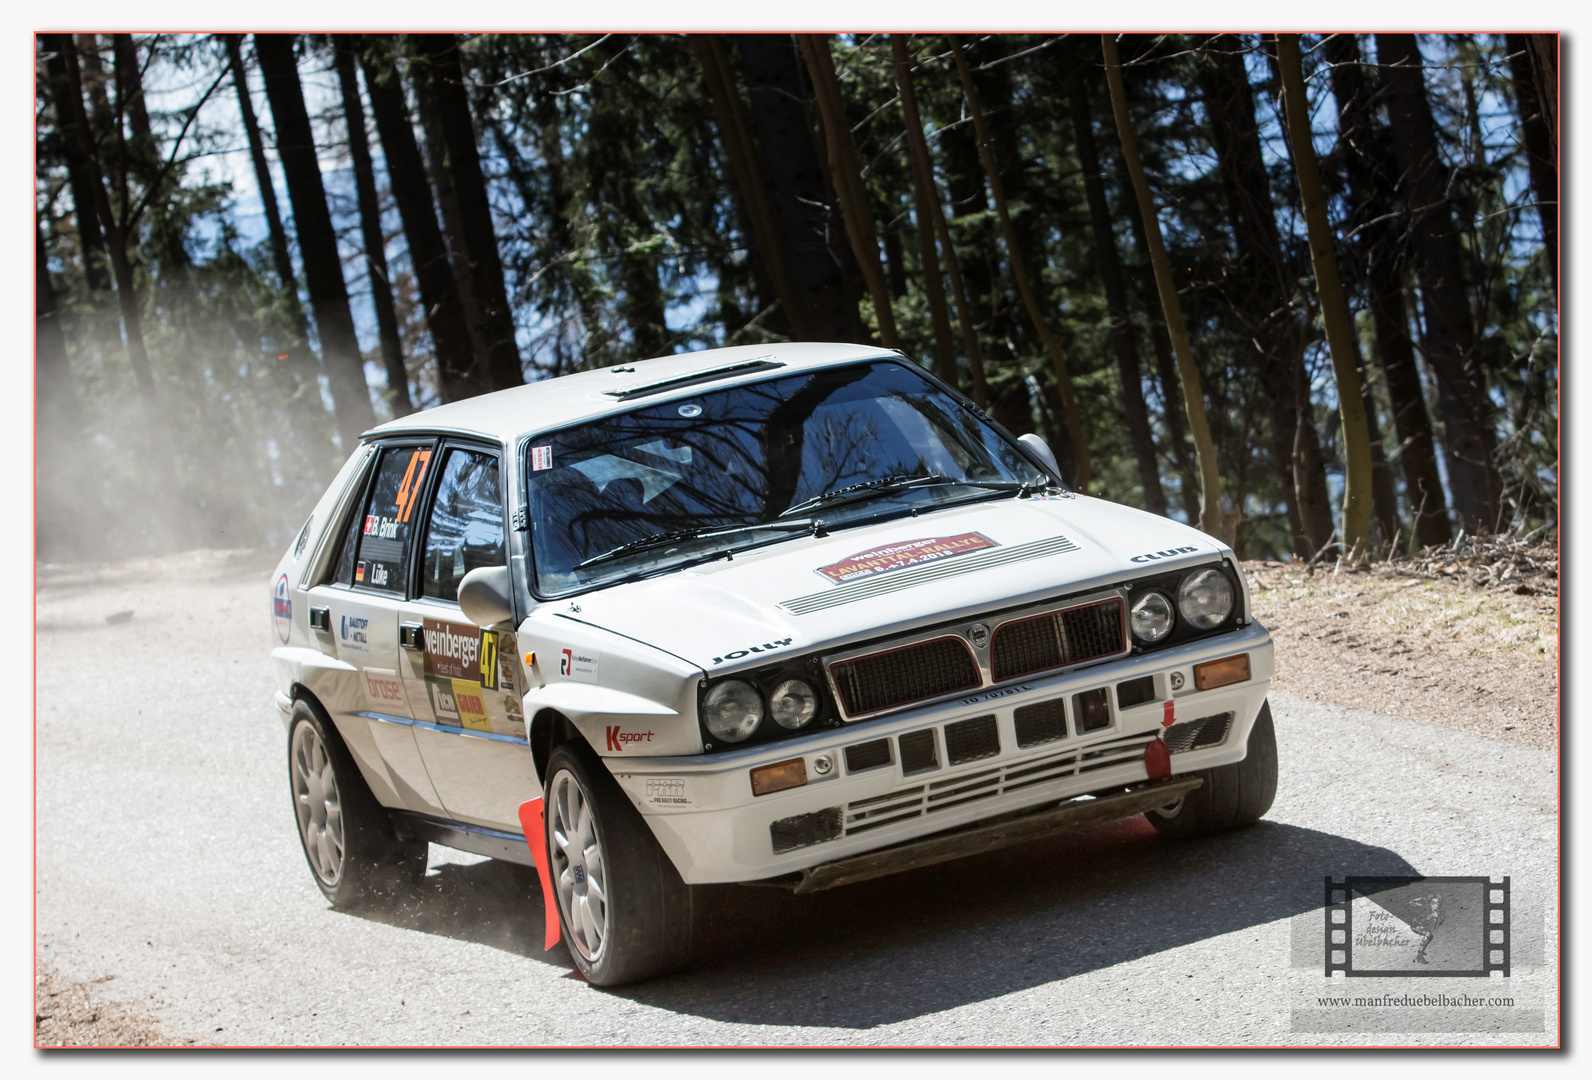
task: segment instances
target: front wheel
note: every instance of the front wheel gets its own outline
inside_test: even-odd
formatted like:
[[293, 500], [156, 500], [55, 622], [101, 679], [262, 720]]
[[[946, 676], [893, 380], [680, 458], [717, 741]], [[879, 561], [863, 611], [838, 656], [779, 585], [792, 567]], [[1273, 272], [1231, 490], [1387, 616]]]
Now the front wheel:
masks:
[[289, 741], [290, 785], [302, 847], [318, 887], [336, 909], [352, 908], [425, 873], [426, 844], [397, 840], [390, 819], [370, 791], [334, 728], [306, 701], [295, 702]]
[[1171, 838], [1185, 839], [1208, 835], [1256, 822], [1270, 809], [1276, 793], [1278, 762], [1274, 725], [1268, 702], [1264, 701], [1249, 734], [1246, 756], [1242, 761], [1195, 772], [1205, 783], [1172, 805], [1148, 811], [1145, 816], [1159, 832]]
[[566, 743], [555, 750], [549, 762], [544, 813], [549, 861], [564, 939], [581, 974], [594, 985], [610, 986], [652, 977], [684, 965], [690, 959], [695, 889], [686, 885], [640, 816], [595, 754], [581, 743]]

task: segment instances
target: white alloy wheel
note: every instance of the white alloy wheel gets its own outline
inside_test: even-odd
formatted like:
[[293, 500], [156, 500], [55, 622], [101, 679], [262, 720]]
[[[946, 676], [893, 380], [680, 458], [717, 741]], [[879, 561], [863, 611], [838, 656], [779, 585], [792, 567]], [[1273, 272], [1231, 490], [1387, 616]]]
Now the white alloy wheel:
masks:
[[291, 758], [291, 779], [299, 829], [312, 869], [325, 886], [335, 888], [344, 873], [346, 847], [342, 807], [333, 764], [320, 735], [310, 723], [298, 723], [294, 732]]
[[558, 899], [573, 945], [588, 962], [595, 964], [600, 961], [609, 935], [610, 923], [606, 873], [591, 801], [575, 775], [566, 769], [554, 776], [549, 810], [553, 848], [550, 852], [553, 875], [557, 883]]

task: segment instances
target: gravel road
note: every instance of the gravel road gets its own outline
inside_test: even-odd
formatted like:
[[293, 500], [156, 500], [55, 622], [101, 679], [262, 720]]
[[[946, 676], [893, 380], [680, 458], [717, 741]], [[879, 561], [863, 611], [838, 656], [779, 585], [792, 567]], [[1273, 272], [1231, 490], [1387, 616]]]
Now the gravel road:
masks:
[[[578, 980], [563, 949], [541, 950], [542, 909], [533, 871], [434, 848], [429, 877], [401, 906], [357, 915], [331, 912], [313, 884], [294, 832], [286, 782], [285, 732], [271, 705], [267, 568], [257, 559], [198, 553], [95, 575], [44, 574], [37, 602], [37, 940], [40, 968], [94, 992], [154, 1018], [161, 1042], [245, 1045], [1185, 1045], [1378, 1044], [1552, 1045], [1559, 1041], [1556, 985], [1556, 775], [1552, 752], [1400, 719], [1274, 694], [1282, 773], [1278, 802], [1263, 824], [1231, 835], [1179, 845], [1161, 841], [1141, 819], [804, 898], [733, 885], [709, 891], [711, 943], [692, 971], [642, 986], [603, 992]], [[1309, 1007], [1320, 992], [1323, 874], [1510, 875], [1512, 896], [1514, 1030], [1370, 1033], [1325, 1030]]]

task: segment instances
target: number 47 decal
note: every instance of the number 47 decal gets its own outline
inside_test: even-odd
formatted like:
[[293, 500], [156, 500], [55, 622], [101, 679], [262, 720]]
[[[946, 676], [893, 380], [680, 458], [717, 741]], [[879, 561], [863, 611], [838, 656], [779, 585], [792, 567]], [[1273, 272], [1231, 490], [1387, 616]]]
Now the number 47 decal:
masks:
[[420, 493], [423, 478], [432, 453], [431, 449], [418, 449], [413, 451], [399, 491], [395, 500], [398, 523], [407, 523]]

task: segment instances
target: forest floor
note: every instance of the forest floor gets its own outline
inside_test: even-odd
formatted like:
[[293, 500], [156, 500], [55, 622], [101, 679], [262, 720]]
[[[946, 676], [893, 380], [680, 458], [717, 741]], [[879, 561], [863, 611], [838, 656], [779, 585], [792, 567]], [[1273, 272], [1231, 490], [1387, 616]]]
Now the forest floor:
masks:
[[1251, 561], [1242, 564], [1252, 590], [1254, 614], [1274, 635], [1277, 665], [1272, 688], [1316, 700], [1471, 732], [1543, 749], [1554, 749], [1558, 723], [1558, 550], [1550, 542], [1534, 546], [1519, 540], [1461, 538], [1460, 544], [1351, 571], [1336, 565], [1306, 570], [1301, 564]]
[[[1552, 751], [1556, 744], [1558, 720], [1558, 551], [1553, 547], [1506, 540], [1465, 541], [1457, 548], [1376, 564], [1367, 569], [1252, 561], [1242, 564], [1253, 594], [1254, 615], [1273, 632], [1277, 658], [1273, 688], [1312, 700], [1366, 710]], [[132, 1000], [104, 978], [82, 983], [57, 974], [49, 953], [40, 951], [36, 973], [36, 1045], [41, 1047], [182, 1045], [161, 1033], [158, 1000]], [[178, 583], [201, 590], [245, 572], [265, 576], [275, 555], [249, 551], [205, 551], [112, 564], [39, 567], [39, 586], [53, 594], [119, 592], [130, 602], [129, 586], [169, 590]], [[57, 625], [47, 616], [38, 623], [39, 632], [84, 629]], [[122, 622], [134, 613], [107, 611], [106, 623]], [[259, 627], [250, 623], [239, 631], [258, 637]]]

